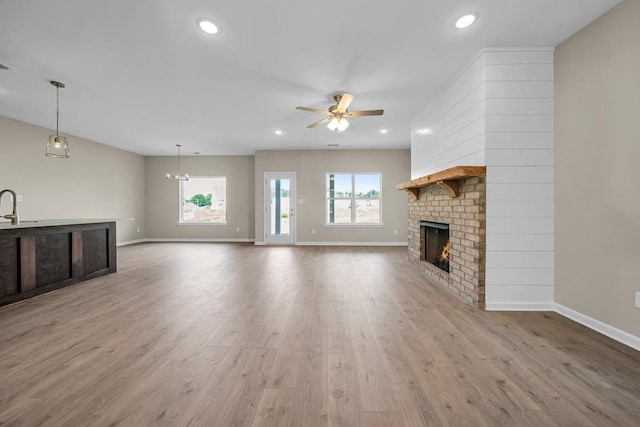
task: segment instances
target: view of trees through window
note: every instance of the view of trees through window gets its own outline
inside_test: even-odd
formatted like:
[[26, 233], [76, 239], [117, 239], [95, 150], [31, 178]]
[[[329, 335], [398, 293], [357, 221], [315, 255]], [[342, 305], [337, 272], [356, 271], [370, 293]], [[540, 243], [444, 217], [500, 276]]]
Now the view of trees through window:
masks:
[[326, 180], [327, 208], [327, 223], [332, 224], [381, 224], [381, 173], [361, 173], [357, 174], [345, 173], [329, 173]]
[[226, 177], [192, 177], [187, 181], [180, 181], [180, 198], [181, 202], [180, 219], [180, 223], [226, 223]]

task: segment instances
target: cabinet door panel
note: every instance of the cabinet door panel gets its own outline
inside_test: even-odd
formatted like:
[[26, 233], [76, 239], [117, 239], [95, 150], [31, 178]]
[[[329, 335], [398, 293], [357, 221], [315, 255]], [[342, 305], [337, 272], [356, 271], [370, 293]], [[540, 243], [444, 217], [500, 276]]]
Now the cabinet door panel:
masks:
[[12, 238], [0, 239], [0, 297], [14, 294], [18, 292], [19, 270], [18, 254], [19, 250], [18, 239]]
[[108, 268], [109, 264], [108, 255], [109, 254], [107, 229], [100, 229], [96, 230], [91, 230], [82, 232], [83, 272], [85, 274]]
[[36, 263], [37, 267], [36, 276], [36, 286], [38, 287], [71, 278], [71, 233], [60, 233], [41, 236], [37, 236], [36, 241]]

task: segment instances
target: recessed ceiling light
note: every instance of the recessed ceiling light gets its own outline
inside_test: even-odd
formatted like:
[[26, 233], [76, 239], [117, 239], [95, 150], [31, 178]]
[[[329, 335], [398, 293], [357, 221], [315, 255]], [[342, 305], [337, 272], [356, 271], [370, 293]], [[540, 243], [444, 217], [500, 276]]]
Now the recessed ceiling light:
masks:
[[424, 129], [420, 129], [416, 132], [419, 134], [426, 135], [428, 135], [434, 132], [429, 128], [422, 128]]
[[215, 34], [219, 33], [219, 28], [214, 23], [209, 20], [205, 18], [204, 18], [197, 20], [197, 23], [200, 29], [208, 34]]
[[388, 129], [382, 129], [381, 128], [380, 133], [384, 134], [388, 133]]
[[459, 29], [463, 29], [468, 27], [474, 23], [476, 21], [477, 17], [477, 13], [473, 12], [471, 13], [467, 13], [457, 19], [454, 24], [455, 28]]
[[276, 130], [273, 132], [277, 135], [282, 135], [283, 133], [283, 131], [281, 130]]

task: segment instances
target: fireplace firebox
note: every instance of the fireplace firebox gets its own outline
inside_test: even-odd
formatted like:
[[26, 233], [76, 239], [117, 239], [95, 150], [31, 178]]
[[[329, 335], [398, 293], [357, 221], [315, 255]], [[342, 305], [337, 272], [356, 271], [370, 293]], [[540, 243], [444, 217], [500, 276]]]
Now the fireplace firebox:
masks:
[[421, 221], [420, 226], [424, 231], [423, 235], [424, 241], [424, 260], [432, 264], [445, 272], [449, 273], [450, 269], [450, 250], [449, 225], [447, 224], [428, 221]]

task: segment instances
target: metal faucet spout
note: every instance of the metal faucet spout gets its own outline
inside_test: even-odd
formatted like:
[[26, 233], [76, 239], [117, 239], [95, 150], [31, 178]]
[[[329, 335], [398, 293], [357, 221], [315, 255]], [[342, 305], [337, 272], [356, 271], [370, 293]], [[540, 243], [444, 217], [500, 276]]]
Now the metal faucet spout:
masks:
[[12, 196], [13, 205], [13, 209], [12, 214], [7, 214], [3, 216], [3, 217], [7, 219], [11, 219], [11, 224], [14, 225], [18, 225], [20, 221], [19, 220], [19, 216], [17, 206], [17, 196], [14, 190], [6, 189], [1, 191], [0, 192], [0, 203], [1, 205], [2, 197], [5, 192], [9, 192]]

